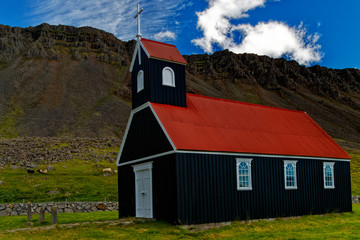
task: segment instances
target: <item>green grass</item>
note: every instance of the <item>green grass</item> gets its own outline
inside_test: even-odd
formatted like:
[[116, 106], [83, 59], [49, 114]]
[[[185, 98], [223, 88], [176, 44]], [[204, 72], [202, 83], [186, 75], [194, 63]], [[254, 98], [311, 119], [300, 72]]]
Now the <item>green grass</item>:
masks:
[[[55, 167], [55, 171], [49, 171], [46, 175], [38, 173], [33, 174], [29, 174], [23, 169], [11, 169], [8, 167], [0, 171], [0, 179], [3, 183], [0, 187], [0, 203], [28, 202], [66, 201], [102, 201], [106, 198], [107, 201], [117, 201], [117, 175], [103, 176], [102, 169], [110, 167], [116, 170], [116, 165], [105, 160], [101, 160], [101, 156], [107, 153], [119, 151], [117, 146], [101, 149], [87, 148], [80, 151], [96, 155], [99, 162], [81, 159], [74, 159], [67, 161], [51, 164]], [[352, 195], [360, 195], [360, 150], [348, 149], [348, 151], [352, 157], [351, 168]], [[50, 151], [60, 148], [70, 149], [69, 143], [64, 142], [56, 145], [50, 145], [46, 148]], [[37, 168], [45, 169], [48, 165], [43, 164], [38, 166]], [[59, 194], [51, 195], [47, 193], [51, 191], [57, 191]]]
[[[118, 211], [104, 211], [102, 212], [78, 213], [58, 213], [58, 224], [69, 224], [74, 223], [91, 222], [95, 221], [118, 220]], [[6, 216], [4, 217], [0, 217], [0, 231], [26, 227], [27, 220], [27, 216], [12, 216], [10, 217]], [[45, 226], [50, 225], [51, 219], [50, 221], [51, 214], [47, 213], [45, 215], [45, 223], [39, 223], [39, 214], [34, 214], [32, 219], [33, 227]]]
[[0, 119], [0, 137], [9, 138], [14, 138], [18, 136], [18, 131], [16, 127], [16, 125], [18, 121], [24, 114], [23, 109], [19, 106], [15, 104], [13, 100], [11, 100], [9, 109], [7, 113], [1, 118]]
[[[103, 176], [102, 169], [110, 167], [116, 169], [115, 163], [110, 163], [104, 160], [98, 162], [92, 161], [84, 162], [84, 160], [75, 159], [70, 161], [60, 162], [52, 164], [56, 169], [52, 171], [48, 171], [48, 175], [39, 173], [29, 174], [23, 169], [11, 169], [8, 167], [0, 171], [0, 180], [4, 182], [0, 187], [0, 203], [25, 202], [70, 201], [102, 201], [106, 198], [107, 201], [117, 201], [117, 174], [113, 173], [109, 176]], [[49, 165], [43, 164], [36, 168], [44, 169]], [[48, 193], [51, 191], [57, 191], [58, 193], [53, 195]], [[107, 151], [105, 150], [96, 150], [99, 151]]]
[[347, 151], [350, 155], [352, 158], [351, 163], [350, 161], [351, 180], [351, 185], [352, 195], [360, 195], [360, 152], [359, 150], [349, 149], [351, 150], [347, 150]]
[[[197, 226], [188, 229], [184, 229], [180, 226], [172, 225], [162, 222], [154, 221], [140, 222], [136, 220], [130, 224], [124, 224], [120, 222], [104, 223], [88, 223], [70, 227], [62, 227], [62, 224], [69, 223], [115, 220], [117, 217], [117, 212], [78, 213], [58, 214], [58, 219], [59, 223], [55, 228], [49, 229], [34, 229], [30, 231], [24, 231], [6, 232], [6, 230], [25, 227], [26, 221], [26, 216], [8, 217], [0, 217], [0, 239], [111, 239], [359, 239], [360, 233], [360, 204], [353, 204], [353, 213], [334, 213], [323, 215], [312, 215], [295, 218], [268, 220], [233, 222], [228, 226], [200, 231]], [[35, 217], [33, 228], [40, 225]], [[48, 215], [46, 221], [44, 225], [48, 225], [50, 220]]]

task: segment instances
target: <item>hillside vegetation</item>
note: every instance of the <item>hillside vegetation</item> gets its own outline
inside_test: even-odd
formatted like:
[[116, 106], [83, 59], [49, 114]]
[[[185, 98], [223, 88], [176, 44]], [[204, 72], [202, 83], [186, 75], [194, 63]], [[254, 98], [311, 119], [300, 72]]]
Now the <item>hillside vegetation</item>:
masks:
[[[64, 201], [116, 199], [116, 175], [103, 176], [101, 169], [107, 167], [115, 168], [115, 160], [131, 109], [131, 86], [129, 68], [136, 41], [123, 42], [109, 33], [89, 27], [78, 28], [70, 26], [41, 24], [35, 27], [22, 28], [0, 25], [0, 182], [0, 202], [31, 201]], [[235, 54], [226, 50], [217, 52], [211, 55], [205, 54], [187, 56], [186, 77], [187, 91], [192, 93], [284, 108], [305, 111], [330, 135], [343, 147], [351, 153], [352, 190], [353, 194], [360, 194], [360, 71], [356, 69], [330, 69], [320, 66], [304, 67], [295, 62], [250, 54]], [[50, 164], [55, 168], [45, 176], [39, 173], [31, 174], [26, 173], [26, 168], [40, 169], [47, 168]]]
[[[122, 137], [130, 111], [131, 89], [130, 75], [128, 71], [136, 41], [123, 42], [109, 33], [89, 27], [76, 28], [69, 26], [43, 24], [35, 27], [19, 28], [0, 25], [0, 137], [52, 137], [56, 136], [89, 137]], [[307, 68], [293, 61], [289, 61], [250, 54], [235, 54], [226, 50], [210, 55], [206, 54], [185, 56], [188, 63], [186, 70], [187, 91], [198, 94], [305, 111], [313, 117], [332, 137], [360, 144], [360, 71], [355, 69], [338, 70], [317, 66]]]

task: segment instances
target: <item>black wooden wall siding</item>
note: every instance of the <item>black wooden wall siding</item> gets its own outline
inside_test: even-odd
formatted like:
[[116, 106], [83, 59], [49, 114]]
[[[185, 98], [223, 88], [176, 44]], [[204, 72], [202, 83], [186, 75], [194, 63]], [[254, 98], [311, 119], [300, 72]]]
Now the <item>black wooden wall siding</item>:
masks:
[[[324, 189], [323, 176], [323, 161], [307, 159], [298, 159], [297, 166], [297, 190], [285, 190], [284, 183], [284, 167], [282, 158], [254, 157], [252, 163], [252, 190], [238, 191], [236, 184], [236, 156], [222, 155], [192, 154], [176, 153], [137, 163], [153, 161], [153, 210], [155, 219], [187, 224], [228, 221], [232, 220], [266, 218], [293, 216], [308, 214], [320, 214], [335, 211], [352, 211], [349, 169], [349, 162], [335, 161], [334, 171], [335, 189]], [[135, 216], [135, 189], [133, 167], [128, 165], [118, 167], [119, 181], [119, 217]]]
[[188, 154], [182, 153], [177, 155], [176, 167], [177, 171], [177, 191], [179, 220], [183, 223], [191, 224], [193, 223], [226, 221], [238, 219], [268, 218], [273, 217], [294, 216], [306, 214], [316, 214], [334, 211], [352, 211], [349, 169], [349, 162], [336, 161], [334, 168], [335, 184], [335, 189], [324, 189], [323, 178], [323, 160], [298, 159], [297, 166], [297, 190], [285, 190], [284, 183], [284, 170], [283, 159], [278, 158], [254, 157], [252, 163], [252, 184], [253, 190], [247, 191], [238, 191], [236, 184], [236, 157], [224, 155]]
[[135, 177], [132, 166], [130, 165], [126, 165], [124, 166], [118, 167], [118, 188], [119, 210], [119, 218], [121, 218], [131, 216], [135, 216]]
[[171, 154], [157, 158], [153, 163], [153, 200], [154, 218], [158, 220], [164, 220], [173, 223], [177, 222], [177, 203], [176, 172], [176, 167], [175, 154]]
[[[139, 106], [148, 101], [156, 103], [170, 104], [176, 106], [186, 107], [186, 96], [185, 73], [185, 66], [180, 64], [154, 59], [149, 59], [143, 50], [141, 48], [141, 65], [138, 65], [138, 56], [136, 59], [133, 67], [132, 76], [132, 108], [134, 109]], [[164, 67], [168, 67], [172, 68], [175, 74], [175, 83], [176, 87], [162, 86], [162, 71]], [[140, 69], [144, 71], [144, 89], [137, 94], [137, 75]]]
[[[174, 223], [178, 221], [177, 208], [177, 196], [176, 198], [177, 190], [176, 185], [175, 154], [172, 154], [153, 159], [152, 179], [153, 187], [153, 214], [155, 219], [159, 220], [163, 220]], [[118, 193], [119, 197], [119, 217], [135, 216], [135, 176], [132, 165], [127, 165], [123, 166], [118, 166], [118, 173], [119, 177], [118, 183], [119, 189]], [[135, 164], [139, 164], [150, 161], [143, 161]]]
[[161, 128], [154, 116], [150, 108], [148, 107], [134, 114], [132, 120], [131, 124], [126, 140], [120, 160], [120, 163], [154, 155], [160, 153], [169, 151], [173, 149], [167, 138]]
[[[152, 71], [150, 75], [151, 79], [149, 80], [153, 85], [151, 88], [151, 96], [152, 102], [159, 103], [168, 104], [176, 106], [186, 107], [186, 96], [185, 73], [185, 66], [183, 65], [159, 60], [155, 59], [150, 59], [152, 67]], [[175, 87], [163, 86], [162, 83], [162, 70], [166, 67], [170, 67], [174, 71], [175, 77]]]

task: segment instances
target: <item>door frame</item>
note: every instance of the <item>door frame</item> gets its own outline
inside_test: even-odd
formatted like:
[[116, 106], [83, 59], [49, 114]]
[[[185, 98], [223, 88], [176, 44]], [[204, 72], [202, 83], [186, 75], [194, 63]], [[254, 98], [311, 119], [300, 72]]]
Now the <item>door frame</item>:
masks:
[[138, 216], [137, 215], [137, 199], [141, 196], [138, 196], [138, 189], [136, 182], [137, 176], [137, 172], [147, 171], [148, 169], [150, 176], [150, 184], [149, 182], [150, 187], [149, 192], [150, 210], [150, 217], [148, 218], [153, 218], [153, 194], [152, 179], [152, 175], [153, 161], [149, 162], [143, 163], [142, 164], [132, 165], [134, 173], [135, 179], [135, 213], [136, 217], [140, 217]]

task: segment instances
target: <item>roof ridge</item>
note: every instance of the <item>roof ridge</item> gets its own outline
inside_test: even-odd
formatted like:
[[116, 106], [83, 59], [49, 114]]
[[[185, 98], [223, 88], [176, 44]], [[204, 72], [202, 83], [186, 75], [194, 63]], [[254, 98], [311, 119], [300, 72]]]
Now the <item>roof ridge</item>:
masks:
[[306, 113], [305, 111], [295, 110], [278, 107], [275, 107], [266, 105], [250, 103], [234, 100], [220, 98], [207, 96], [203, 95], [194, 94], [190, 93], [186, 93], [186, 95], [187, 95], [204, 98], [221, 101], [234, 103], [239, 104], [254, 106], [256, 106], [266, 108], [281, 110], [293, 112], [300, 113]]
[[149, 41], [150, 42], [157, 43], [170, 46], [177, 48], [176, 47], [175, 45], [162, 42], [157, 41], [144, 38], [141, 38], [141, 40]]

